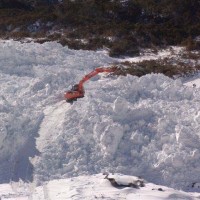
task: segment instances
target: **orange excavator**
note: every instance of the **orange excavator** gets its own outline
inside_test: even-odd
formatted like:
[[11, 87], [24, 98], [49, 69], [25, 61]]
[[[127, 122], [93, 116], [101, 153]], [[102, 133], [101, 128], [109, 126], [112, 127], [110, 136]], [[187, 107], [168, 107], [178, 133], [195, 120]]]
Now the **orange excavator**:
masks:
[[64, 95], [65, 100], [68, 102], [73, 103], [73, 101], [75, 101], [79, 98], [83, 98], [85, 93], [83, 85], [86, 81], [100, 73], [106, 72], [111, 73], [115, 71], [116, 71], [117, 68], [115, 67], [110, 67], [108, 68], [102, 67], [98, 68], [97, 68], [88, 74], [84, 76], [82, 80], [77, 84], [73, 85], [71, 90], [67, 91]]

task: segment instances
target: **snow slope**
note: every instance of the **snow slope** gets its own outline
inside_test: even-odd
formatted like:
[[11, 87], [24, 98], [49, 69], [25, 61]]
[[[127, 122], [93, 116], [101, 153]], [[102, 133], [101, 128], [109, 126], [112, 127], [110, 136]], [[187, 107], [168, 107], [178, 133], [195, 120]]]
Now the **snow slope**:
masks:
[[200, 86], [200, 74], [195, 75], [192, 79], [191, 77], [188, 81], [187, 79], [187, 82], [184, 84], [190, 87], [192, 87], [199, 88]]
[[168, 78], [162, 75], [148, 75], [142, 78], [127, 76], [111, 80], [103, 79], [96, 84], [95, 89], [92, 82], [88, 83], [88, 92], [85, 98], [80, 100], [65, 110], [65, 119], [63, 125], [63, 130], [62, 135], [58, 133], [55, 139], [50, 143], [45, 146], [45, 151], [39, 158], [35, 164], [36, 174], [46, 180], [47, 177], [57, 178], [64, 177], [77, 176], [81, 174], [88, 174], [106, 171], [137, 175], [144, 177], [148, 180], [158, 184], [164, 184], [174, 187], [187, 189], [193, 182], [199, 181], [199, 131], [199, 95], [194, 88], [184, 86], [179, 80], [175, 81]]
[[172, 200], [196, 200], [200, 199], [199, 193], [191, 193], [175, 190], [171, 188], [164, 186], [157, 185], [144, 181], [143, 187], [139, 187], [137, 188], [128, 186], [129, 184], [139, 180], [138, 177], [116, 174], [107, 176], [110, 179], [114, 179], [117, 184], [113, 184], [107, 179], [105, 175], [101, 174], [97, 174], [95, 175], [81, 176], [64, 179], [55, 180], [43, 183], [43, 185], [36, 187], [32, 184], [26, 184], [22, 182], [14, 183], [13, 181], [10, 185], [6, 184], [0, 184], [0, 194], [1, 200], [62, 200], [77, 200], [81, 199], [88, 200], [98, 199], [111, 200], [121, 199], [132, 200]]
[[[188, 193], [180, 191], [176, 191], [170, 188], [165, 187], [149, 183], [145, 183], [145, 187], [141, 187], [140, 189], [136, 189], [131, 187], [113, 187], [110, 182], [103, 177], [106, 177], [101, 174], [90, 176], [81, 176], [73, 178], [67, 179], [61, 180], [63, 179], [51, 181], [45, 185], [38, 187], [32, 197], [33, 200], [37, 199], [46, 200], [44, 199], [75, 200], [83, 199], [86, 200], [92, 200], [97, 199], [114, 200], [118, 199], [135, 200], [173, 200], [177, 199], [184, 200], [195, 200], [199, 199], [197, 194]], [[138, 179], [135, 177], [127, 176], [123, 176], [119, 174], [116, 175], [112, 175], [111, 177], [114, 177], [119, 184], [123, 182], [123, 186], [133, 181], [133, 179]]]
[[29, 156], [33, 157], [39, 153], [35, 146], [35, 137], [38, 136], [41, 125], [45, 116], [45, 110], [63, 100], [63, 92], [72, 84], [76, 81], [87, 71], [94, 68], [94, 66], [101, 65], [107, 62], [111, 62], [114, 60], [103, 54], [90, 51], [73, 51], [63, 47], [56, 43], [47, 43], [42, 45], [33, 43], [22, 44], [18, 42], [10, 41], [0, 41], [0, 85], [0, 121], [1, 119], [0, 130], [1, 135], [0, 142], [0, 146], [1, 150], [0, 155], [0, 182], [19, 179], [19, 178], [32, 180], [31, 173], [33, 167], [29, 161]]
[[[123, 77], [107, 77], [103, 75], [95, 77], [85, 85], [86, 94], [85, 98], [79, 100], [72, 105], [66, 103], [63, 99], [63, 93], [71, 85], [78, 82], [84, 75], [96, 67], [119, 61], [108, 56], [105, 52], [81, 51], [69, 50], [68, 48], [52, 42], [43, 44], [27, 43], [22, 44], [14, 41], [0, 41], [0, 92], [0, 117], [1, 121], [0, 128], [0, 182], [4, 183], [13, 180], [21, 179], [30, 181], [34, 180], [39, 183], [53, 179], [95, 174], [106, 171], [111, 172], [140, 176], [151, 182], [185, 190], [199, 191], [199, 187], [193, 188], [195, 184], [200, 182], [200, 167], [199, 163], [200, 155], [200, 136], [199, 89], [186, 86], [179, 80], [173, 80], [160, 74], [151, 74], [140, 78], [131, 76]], [[31, 162], [28, 157], [32, 157]]]

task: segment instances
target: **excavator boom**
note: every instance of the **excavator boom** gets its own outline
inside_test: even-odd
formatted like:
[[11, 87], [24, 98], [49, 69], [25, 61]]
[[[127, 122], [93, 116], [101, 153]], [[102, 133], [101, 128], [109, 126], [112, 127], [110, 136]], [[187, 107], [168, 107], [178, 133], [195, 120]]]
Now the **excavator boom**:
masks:
[[85, 93], [83, 85], [86, 81], [95, 76], [99, 73], [107, 72], [110, 73], [115, 71], [116, 69], [116, 67], [111, 67], [107, 68], [103, 67], [99, 67], [101, 68], [97, 68], [88, 74], [84, 76], [82, 80], [77, 84], [73, 86], [71, 90], [67, 91], [64, 96], [65, 100], [68, 102], [72, 102], [77, 100], [77, 98], [83, 98]]

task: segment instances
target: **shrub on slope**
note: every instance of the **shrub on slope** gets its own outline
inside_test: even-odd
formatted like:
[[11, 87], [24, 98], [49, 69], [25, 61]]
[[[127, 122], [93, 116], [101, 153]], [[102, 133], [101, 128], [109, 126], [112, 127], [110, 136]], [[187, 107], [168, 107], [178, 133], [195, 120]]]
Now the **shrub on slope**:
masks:
[[[200, 27], [198, 21], [199, 17], [199, 9], [200, 5], [198, 0], [177, 0], [173, 1], [167, 0], [157, 1], [153, 0], [149, 1], [128, 0], [123, 2], [118, 0], [112, 1], [100, 1], [92, 0], [78, 1], [64, 0], [61, 4], [54, 0], [55, 4], [51, 4], [52, 1], [42, 1], [47, 3], [42, 5], [41, 1], [34, 1], [34, 5], [31, 10], [11, 7], [2, 7], [0, 14], [0, 25], [2, 32], [1, 37], [12, 37], [12, 32], [22, 32], [27, 34], [21, 34], [21, 38], [26, 37], [28, 32], [30, 37], [41, 37], [41, 31], [45, 37], [51, 36], [47, 39], [53, 40], [57, 40], [64, 44], [76, 49], [96, 49], [106, 47], [110, 48], [110, 56], [129, 55], [137, 55], [139, 50], [138, 47], [150, 47], [153, 45], [160, 46], [180, 44], [189, 38], [193, 39], [200, 34]], [[30, 29], [36, 22], [40, 22], [38, 29]], [[60, 34], [53, 38], [51, 35], [57, 34], [58, 31]], [[29, 1], [24, 4], [33, 5]], [[22, 4], [24, 1], [17, 0]], [[82, 39], [86, 41], [84, 43]]]

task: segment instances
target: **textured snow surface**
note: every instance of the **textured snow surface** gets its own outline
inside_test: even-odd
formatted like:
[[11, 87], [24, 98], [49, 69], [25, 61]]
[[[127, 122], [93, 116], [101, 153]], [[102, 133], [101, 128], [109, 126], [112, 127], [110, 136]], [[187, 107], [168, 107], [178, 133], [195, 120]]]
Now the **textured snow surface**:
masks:
[[118, 186], [112, 183], [107, 179], [105, 179], [105, 175], [99, 174], [91, 175], [75, 177], [64, 179], [54, 180], [47, 182], [43, 183], [41, 186], [35, 187], [34, 183], [29, 183], [29, 184], [21, 182], [16, 183], [11, 181], [11, 184], [0, 184], [0, 196], [1, 200], [78, 200], [82, 199], [87, 200], [101, 199], [108, 200], [120, 200], [118, 199], [135, 200], [199, 200], [200, 198], [199, 193], [195, 193], [185, 192], [173, 189], [165, 186], [157, 185], [144, 181], [143, 187], [136, 188], [128, 186], [131, 183], [133, 183], [138, 180], [138, 177], [124, 175], [118, 174], [112, 174], [107, 177], [112, 178], [120, 185]]
[[[99, 173], [98, 175], [88, 176], [82, 176], [61, 180], [57, 180], [51, 181], [40, 187], [36, 188], [34, 194], [32, 194], [32, 199], [35, 200], [41, 199], [42, 200], [48, 199], [71, 200], [81, 200], [79, 199], [90, 200], [98, 199], [111, 200], [125, 199], [128, 200], [177, 200], [195, 200], [199, 199], [197, 194], [188, 193], [180, 191], [173, 190], [173, 189], [149, 183], [145, 183], [145, 187], [141, 187], [140, 189], [136, 189], [131, 187], [121, 187], [117, 188], [113, 187], [107, 179], [103, 178], [106, 177]], [[131, 183], [135, 178], [137, 181], [137, 177], [125, 176], [119, 174], [111, 176], [118, 182], [122, 181], [124, 185]], [[163, 191], [158, 191], [161, 189]]]
[[[85, 98], [79, 100], [72, 105], [66, 103], [63, 99], [63, 94], [72, 84], [76, 83], [87, 73], [96, 67], [118, 61], [107, 56], [104, 52], [82, 51], [69, 50], [68, 48], [52, 42], [43, 44], [28, 43], [24, 44], [12, 41], [0, 41], [0, 123], [0, 181], [4, 182], [11, 179], [15, 180], [19, 178], [32, 180], [32, 173], [34, 168], [35, 181], [40, 182], [56, 178], [63, 178], [88, 174], [94, 174], [106, 171], [141, 176], [147, 180], [155, 183], [183, 189], [194, 189], [199, 192], [199, 187], [193, 188], [194, 183], [200, 183], [200, 110], [200, 93], [199, 89], [186, 86], [179, 80], [173, 80], [160, 74], [152, 74], [139, 78], [131, 76], [123, 77], [107, 77], [103, 75], [98, 76], [85, 84], [86, 93]], [[29, 161], [29, 157], [35, 157], [31, 159], [32, 165]]]

